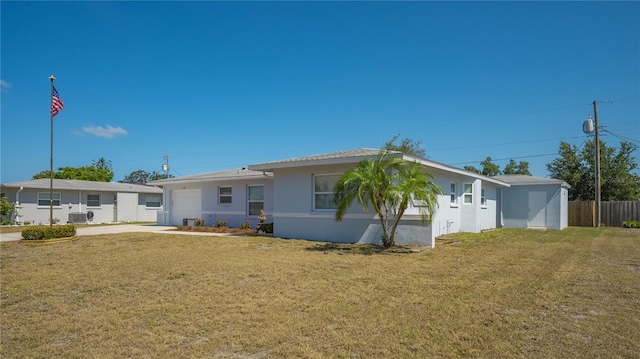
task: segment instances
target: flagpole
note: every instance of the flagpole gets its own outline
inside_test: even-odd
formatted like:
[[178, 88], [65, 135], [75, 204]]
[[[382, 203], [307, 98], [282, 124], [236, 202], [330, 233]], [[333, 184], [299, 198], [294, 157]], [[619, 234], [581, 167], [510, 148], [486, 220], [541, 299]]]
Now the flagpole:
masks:
[[50, 189], [49, 193], [50, 197], [50, 219], [49, 217], [50, 227], [51, 227], [53, 223], [53, 137], [53, 117], [54, 117], [52, 109], [53, 107], [53, 102], [54, 82], [55, 78], [52, 74], [49, 78], [51, 83], [50, 88], [50, 99], [51, 103], [50, 110]]

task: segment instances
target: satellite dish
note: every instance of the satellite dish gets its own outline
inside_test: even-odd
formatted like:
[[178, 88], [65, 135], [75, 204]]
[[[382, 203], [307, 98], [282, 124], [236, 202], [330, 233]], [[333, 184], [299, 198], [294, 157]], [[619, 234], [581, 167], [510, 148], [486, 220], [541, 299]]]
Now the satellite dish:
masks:
[[590, 118], [583, 122], [583, 132], [586, 134], [590, 134], [594, 132], [595, 131], [594, 126], [594, 124], [592, 119], [590, 116]]

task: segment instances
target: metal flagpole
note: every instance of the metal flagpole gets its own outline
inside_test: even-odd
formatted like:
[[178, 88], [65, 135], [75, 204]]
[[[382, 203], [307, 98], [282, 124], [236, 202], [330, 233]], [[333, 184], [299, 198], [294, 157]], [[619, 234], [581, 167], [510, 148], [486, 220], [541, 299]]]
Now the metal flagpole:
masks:
[[50, 99], [51, 103], [50, 110], [50, 189], [49, 193], [50, 197], [50, 219], [49, 217], [50, 227], [51, 227], [53, 223], [53, 137], [53, 116], [54, 118], [53, 111], [53, 102], [54, 82], [55, 78], [52, 74], [49, 78], [50, 80]]

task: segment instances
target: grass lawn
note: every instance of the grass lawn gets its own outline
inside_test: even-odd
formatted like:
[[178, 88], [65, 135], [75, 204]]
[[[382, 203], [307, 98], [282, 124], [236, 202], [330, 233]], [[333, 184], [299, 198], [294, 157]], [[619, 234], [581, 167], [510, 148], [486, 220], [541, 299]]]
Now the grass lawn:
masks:
[[438, 242], [436, 248], [418, 253], [379, 252], [372, 246], [340, 245], [265, 237], [219, 237], [139, 233], [82, 237], [74, 242], [46, 245], [13, 242], [1, 244], [1, 313], [0, 358], [160, 357], [229, 358], [394, 358], [471, 357], [494, 358], [633, 358], [640, 350], [640, 230], [629, 229], [570, 228], [560, 231], [497, 230], [481, 234], [456, 234]]

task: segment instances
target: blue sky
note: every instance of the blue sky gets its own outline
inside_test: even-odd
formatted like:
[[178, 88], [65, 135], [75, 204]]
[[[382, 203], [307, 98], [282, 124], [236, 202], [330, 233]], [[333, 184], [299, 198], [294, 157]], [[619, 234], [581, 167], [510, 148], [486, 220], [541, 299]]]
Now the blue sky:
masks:
[[[581, 124], [593, 111], [592, 100], [599, 100], [599, 116], [602, 127], [617, 135], [640, 142], [640, 2], [145, 2], [2, 2], [1, 7], [1, 182], [26, 180], [49, 167], [49, 74], [56, 77], [55, 85], [66, 106], [54, 119], [54, 167], [87, 165], [101, 157], [112, 161], [116, 181], [135, 170], [159, 171], [167, 154], [172, 175], [181, 176], [240, 167], [249, 164], [362, 147], [379, 148], [395, 134], [422, 142], [430, 159], [457, 166], [476, 165], [489, 155], [503, 169], [509, 158], [528, 161], [533, 175], [547, 177], [546, 164], [555, 159], [561, 139], [579, 146], [586, 140]], [[607, 144], [618, 146], [620, 139], [606, 133]]]

